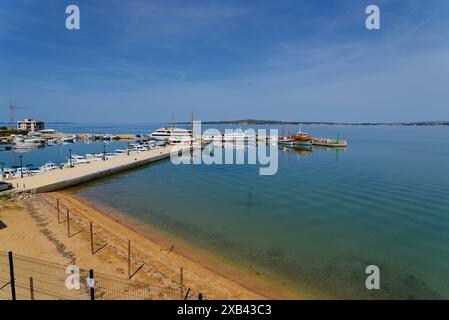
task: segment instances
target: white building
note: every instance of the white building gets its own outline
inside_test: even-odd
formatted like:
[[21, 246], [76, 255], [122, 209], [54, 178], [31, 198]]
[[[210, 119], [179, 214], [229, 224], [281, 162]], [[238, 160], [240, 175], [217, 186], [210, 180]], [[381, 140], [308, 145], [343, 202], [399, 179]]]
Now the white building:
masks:
[[17, 130], [24, 131], [36, 131], [43, 130], [45, 126], [43, 121], [41, 121], [30, 119], [23, 119], [25, 120], [17, 121]]

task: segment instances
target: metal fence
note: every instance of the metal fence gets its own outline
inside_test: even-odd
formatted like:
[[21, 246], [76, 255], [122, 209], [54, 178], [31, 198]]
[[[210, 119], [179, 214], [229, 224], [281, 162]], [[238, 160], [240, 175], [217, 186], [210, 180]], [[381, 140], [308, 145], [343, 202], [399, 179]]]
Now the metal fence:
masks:
[[[66, 266], [4, 252], [0, 252], [0, 300], [8, 300], [12, 299], [23, 300], [136, 300], [169, 300], [192, 299], [197, 297], [189, 290], [184, 290], [143, 283], [135, 280], [130, 280], [114, 276], [98, 273], [92, 270], [78, 269], [76, 273], [71, 273]], [[199, 295], [200, 300], [203, 295]]]

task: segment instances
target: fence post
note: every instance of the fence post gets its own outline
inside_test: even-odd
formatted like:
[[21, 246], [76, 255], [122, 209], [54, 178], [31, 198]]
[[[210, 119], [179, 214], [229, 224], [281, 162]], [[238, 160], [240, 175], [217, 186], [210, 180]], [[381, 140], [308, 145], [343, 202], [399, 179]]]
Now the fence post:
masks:
[[67, 209], [67, 234], [69, 238], [70, 236], [70, 222], [69, 213], [69, 209]]
[[95, 287], [94, 274], [93, 269], [90, 269], [89, 272], [90, 283], [89, 284], [90, 296], [90, 300], [93, 301], [95, 300], [95, 290], [94, 285]]
[[128, 240], [128, 277], [130, 280], [131, 276], [131, 242], [132, 241]]
[[188, 300], [188, 296], [190, 292], [191, 289], [189, 287], [184, 297], [184, 300]]
[[181, 267], [180, 270], [180, 290], [181, 300], [184, 297], [183, 292], [183, 267]]
[[57, 212], [58, 224], [60, 224], [60, 211], [59, 198], [56, 199], [57, 203]]
[[30, 296], [31, 300], [35, 300], [34, 297], [34, 290], [33, 277], [31, 277], [29, 278], [30, 284]]
[[12, 251], [9, 251], [8, 253], [10, 272], [10, 278], [11, 292], [12, 300], [16, 300], [15, 280], [14, 274], [13, 255]]
[[93, 226], [91, 221], [90, 224], [90, 233], [91, 249], [91, 254], [94, 254], [94, 250], [93, 237]]

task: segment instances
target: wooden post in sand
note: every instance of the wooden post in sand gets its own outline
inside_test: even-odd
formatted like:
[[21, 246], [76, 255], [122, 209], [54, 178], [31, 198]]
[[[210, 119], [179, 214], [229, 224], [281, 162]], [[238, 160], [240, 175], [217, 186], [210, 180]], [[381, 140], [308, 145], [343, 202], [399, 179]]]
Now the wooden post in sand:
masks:
[[90, 233], [91, 249], [91, 254], [94, 254], [94, 250], [93, 235], [93, 226], [91, 221], [90, 224]]
[[30, 286], [30, 299], [33, 300], [34, 300], [34, 288], [33, 277], [31, 277], [29, 278]]
[[131, 242], [132, 241], [128, 240], [128, 276], [130, 280], [131, 278]]
[[70, 237], [70, 220], [69, 213], [69, 209], [67, 209], [67, 236]]
[[10, 275], [10, 276], [11, 296], [14, 301], [16, 300], [16, 294], [15, 281], [14, 270], [13, 255], [12, 251], [9, 251], [8, 254], [9, 261]]
[[60, 209], [59, 198], [56, 199], [57, 205], [57, 212], [58, 224], [60, 224]]
[[180, 291], [181, 299], [185, 298], [184, 297], [183, 292], [183, 267], [181, 267], [180, 270]]

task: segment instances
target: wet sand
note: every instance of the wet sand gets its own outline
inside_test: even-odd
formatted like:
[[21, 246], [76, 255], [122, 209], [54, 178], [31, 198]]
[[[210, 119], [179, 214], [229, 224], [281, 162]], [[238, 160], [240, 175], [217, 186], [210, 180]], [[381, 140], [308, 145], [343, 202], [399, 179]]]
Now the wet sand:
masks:
[[[132, 271], [144, 265], [133, 278], [147, 283], [161, 285], [175, 289], [180, 287], [180, 270], [182, 266], [184, 287], [189, 288], [196, 294], [201, 292], [206, 298], [215, 299], [309, 299], [314, 297], [299, 294], [281, 286], [274, 280], [257, 274], [249, 269], [193, 246], [184, 241], [138, 221], [110, 208], [90, 203], [66, 191], [54, 193], [21, 196], [16, 200], [1, 200], [0, 218], [8, 227], [0, 231], [0, 250], [5, 251], [11, 250], [18, 254], [64, 264], [74, 263], [83, 268], [92, 268], [100, 272], [126, 278], [128, 274], [127, 265], [128, 240], [131, 240], [132, 256]], [[65, 221], [66, 210], [71, 209], [71, 236], [67, 238], [67, 224], [57, 222], [56, 198], [60, 198], [61, 220]], [[93, 222], [94, 234], [94, 251], [99, 250], [92, 256], [90, 243], [89, 221]]]

